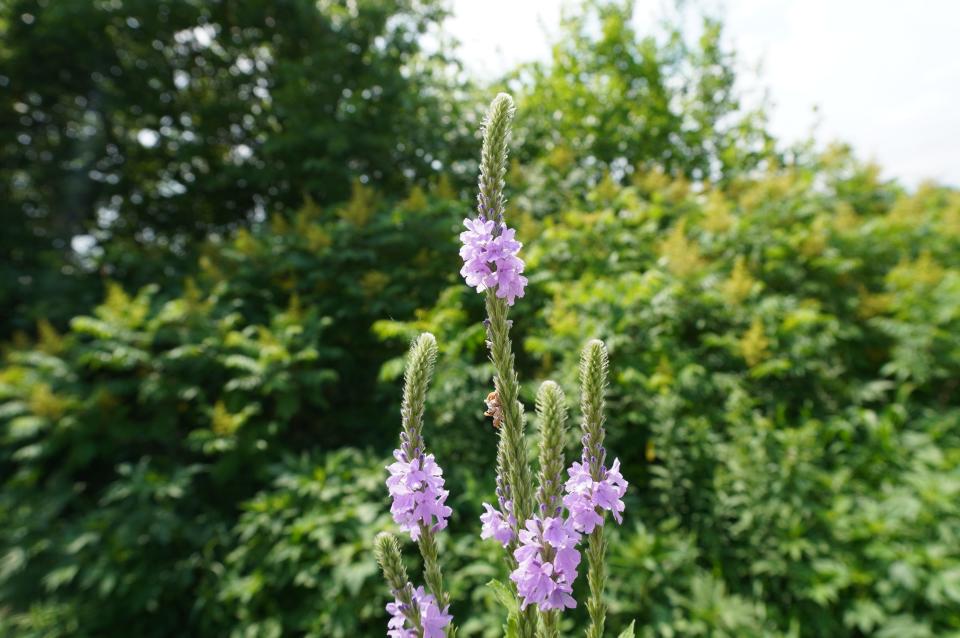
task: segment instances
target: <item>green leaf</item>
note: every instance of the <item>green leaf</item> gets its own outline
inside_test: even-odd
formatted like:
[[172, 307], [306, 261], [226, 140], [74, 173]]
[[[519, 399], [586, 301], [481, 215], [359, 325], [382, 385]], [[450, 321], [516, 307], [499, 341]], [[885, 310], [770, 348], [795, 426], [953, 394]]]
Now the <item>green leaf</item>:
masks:
[[519, 614], [519, 604], [513, 591], [509, 586], [498, 580], [491, 580], [486, 585], [490, 587], [499, 603], [511, 614]]
[[505, 638], [519, 638], [519, 605], [516, 596], [511, 588], [499, 580], [491, 580], [487, 584], [492, 590], [499, 603], [506, 609], [508, 613], [504, 630], [504, 634]]
[[519, 623], [517, 614], [510, 614], [504, 627], [504, 638], [519, 638], [519, 632], [518, 625]]
[[628, 627], [623, 631], [619, 634], [618, 638], [634, 638], [635, 634], [635, 630], [634, 629], [635, 625], [635, 621], [632, 621]]

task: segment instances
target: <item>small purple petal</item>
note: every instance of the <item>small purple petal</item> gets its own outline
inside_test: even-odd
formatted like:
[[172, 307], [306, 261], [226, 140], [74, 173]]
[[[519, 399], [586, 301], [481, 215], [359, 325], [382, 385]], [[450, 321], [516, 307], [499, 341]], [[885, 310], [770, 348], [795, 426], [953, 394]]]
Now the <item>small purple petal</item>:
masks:
[[[580, 539], [580, 535], [569, 520], [558, 518], [542, 518], [537, 517], [527, 521], [524, 529], [520, 533], [521, 545], [514, 552], [514, 557], [518, 562], [518, 566], [509, 576], [517, 586], [518, 593], [521, 597], [521, 607], [525, 609], [529, 604], [536, 604], [541, 611], [576, 607], [576, 602], [572, 596], [572, 586], [577, 576], [577, 567], [580, 561], [580, 553], [576, 547]], [[553, 556], [552, 560], [547, 560], [545, 556]]]
[[386, 467], [390, 474], [386, 482], [392, 501], [391, 512], [395, 521], [401, 528], [410, 533], [412, 539], [417, 540], [420, 534], [421, 524], [435, 531], [445, 528], [452, 509], [444, 503], [449, 493], [444, 487], [444, 480], [442, 470], [436, 463], [432, 454], [415, 458], [409, 462], [402, 460], [402, 455], [398, 449], [394, 454], [398, 461]]
[[523, 298], [528, 279], [521, 274], [525, 267], [523, 260], [517, 256], [523, 244], [515, 240], [515, 230], [503, 224], [495, 226], [495, 221], [482, 219], [468, 219], [463, 222], [467, 230], [459, 234], [462, 244], [459, 253], [464, 262], [460, 273], [469, 286], [476, 288], [478, 292], [495, 288], [497, 297], [506, 299], [508, 304], [512, 306], [517, 298]]
[[569, 512], [570, 520], [577, 531], [590, 534], [595, 527], [603, 525], [603, 510], [610, 511], [618, 524], [622, 522], [622, 513], [624, 509], [622, 498], [626, 491], [628, 485], [621, 475], [619, 459], [615, 459], [613, 464], [609, 470], [602, 468], [601, 474], [604, 478], [600, 481], [594, 481], [590, 473], [588, 462], [574, 462], [568, 470], [569, 478], [565, 485], [565, 495], [562, 502]]
[[[423, 587], [417, 587], [413, 592], [413, 601], [417, 606], [423, 631], [423, 638], [444, 638], [446, 629], [453, 617], [448, 613], [448, 608], [440, 609], [433, 595], [426, 593]], [[419, 635], [415, 629], [407, 627], [407, 621], [403, 613], [406, 607], [399, 600], [387, 604], [386, 609], [391, 615], [388, 625], [387, 637], [392, 638], [419, 638]]]

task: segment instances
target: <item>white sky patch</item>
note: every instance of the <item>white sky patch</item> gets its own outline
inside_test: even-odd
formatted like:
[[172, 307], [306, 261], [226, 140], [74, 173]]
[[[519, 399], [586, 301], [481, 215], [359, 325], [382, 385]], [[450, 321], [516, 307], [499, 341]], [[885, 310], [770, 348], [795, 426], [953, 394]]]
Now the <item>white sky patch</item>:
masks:
[[[878, 0], [709, 0], [704, 3], [709, 9], [723, 9], [728, 41], [733, 44], [745, 69], [761, 68], [759, 77], [741, 74], [746, 88], [755, 94], [768, 87], [772, 102], [771, 129], [784, 142], [798, 141], [814, 131], [819, 142], [838, 140], [851, 143], [862, 158], [875, 160], [883, 166], [885, 175], [914, 186], [925, 178], [960, 186], [960, 0], [931, 0], [914, 3]], [[521, 62], [549, 58], [549, 45], [558, 33], [563, 0], [452, 0], [453, 14], [446, 27], [462, 44], [460, 53], [469, 71], [489, 79]], [[637, 23], [642, 35], [656, 30], [655, 20], [664, 14], [664, 0], [637, 0]]]
[[87, 253], [94, 248], [96, 244], [96, 240], [92, 235], [86, 234], [71, 237], [71, 246], [76, 253], [83, 255]]
[[148, 129], [140, 129], [137, 134], [137, 140], [144, 148], [153, 148], [159, 141], [159, 135], [156, 130]]

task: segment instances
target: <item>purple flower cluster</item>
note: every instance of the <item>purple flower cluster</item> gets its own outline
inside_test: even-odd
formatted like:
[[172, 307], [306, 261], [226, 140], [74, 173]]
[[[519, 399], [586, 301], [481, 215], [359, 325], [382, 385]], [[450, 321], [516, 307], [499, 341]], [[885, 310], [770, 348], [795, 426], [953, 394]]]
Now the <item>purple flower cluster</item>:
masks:
[[516, 526], [516, 520], [512, 512], [512, 505], [510, 501], [506, 501], [504, 509], [507, 513], [507, 516], [500, 510], [498, 510], [488, 503], [482, 503], [486, 511], [479, 517], [482, 523], [481, 538], [486, 539], [492, 538], [499, 542], [503, 547], [507, 547], [514, 539], [514, 529]]
[[445, 502], [449, 492], [444, 489], [444, 480], [442, 470], [436, 463], [433, 454], [421, 455], [410, 460], [402, 450], [395, 450], [394, 457], [398, 460], [387, 467], [390, 474], [386, 481], [392, 501], [391, 511], [394, 521], [403, 529], [409, 532], [413, 540], [417, 540], [420, 534], [421, 524], [436, 531], [444, 529], [452, 510]]
[[529, 280], [521, 274], [526, 264], [517, 256], [522, 244], [515, 240], [515, 231], [504, 224], [480, 217], [476, 219], [466, 218], [463, 223], [467, 230], [459, 234], [463, 245], [459, 251], [464, 263], [460, 272], [467, 284], [481, 292], [488, 288], [495, 289], [497, 297], [506, 299], [508, 305], [513, 305], [515, 298], [524, 296], [524, 288]]
[[[443, 638], [445, 634], [445, 627], [452, 621], [452, 615], [447, 613], [448, 607], [441, 611], [433, 595], [426, 593], [423, 587], [419, 587], [413, 590], [413, 601], [418, 607], [420, 621], [423, 628], [423, 638]], [[387, 612], [391, 614], [391, 618], [388, 622], [387, 636], [391, 638], [421, 638], [416, 630], [407, 626], [407, 621], [404, 615], [405, 605], [398, 599], [386, 606]]]
[[564, 486], [566, 494], [563, 499], [563, 504], [568, 510], [571, 523], [576, 530], [586, 533], [592, 532], [595, 527], [603, 525], [602, 509], [612, 513], [618, 524], [622, 522], [622, 513], [624, 509], [624, 503], [621, 499], [625, 493], [628, 485], [621, 474], [619, 459], [615, 459], [611, 468], [601, 468], [602, 481], [593, 480], [587, 460], [580, 462], [574, 462], [568, 470], [569, 478]]
[[[576, 607], [576, 602], [572, 596], [572, 586], [577, 576], [580, 553], [577, 547], [581, 539], [581, 533], [589, 533], [604, 523], [603, 511], [610, 511], [617, 522], [622, 522], [623, 498], [628, 485], [621, 473], [619, 459], [615, 459], [610, 469], [600, 466], [601, 480], [593, 480], [586, 449], [582, 461], [573, 463], [567, 470], [569, 477], [564, 486], [563, 504], [566, 512], [559, 508], [555, 517], [535, 517], [526, 521], [525, 529], [519, 531], [520, 546], [513, 553], [519, 565], [510, 575], [522, 599], [522, 608], [534, 603], [543, 611]], [[500, 510], [487, 503], [482, 503], [486, 511], [481, 517], [482, 526], [481, 539], [493, 538], [506, 547], [514, 540], [516, 521], [512, 513], [511, 502], [502, 498], [503, 488], [498, 487]]]
[[581, 556], [577, 546], [580, 536], [569, 521], [558, 517], [540, 518], [536, 517], [527, 521], [526, 528], [519, 533], [520, 545], [513, 554], [519, 565], [510, 575], [522, 599], [522, 609], [531, 604], [537, 604], [540, 610], [559, 610], [576, 607], [576, 603], [571, 594]]

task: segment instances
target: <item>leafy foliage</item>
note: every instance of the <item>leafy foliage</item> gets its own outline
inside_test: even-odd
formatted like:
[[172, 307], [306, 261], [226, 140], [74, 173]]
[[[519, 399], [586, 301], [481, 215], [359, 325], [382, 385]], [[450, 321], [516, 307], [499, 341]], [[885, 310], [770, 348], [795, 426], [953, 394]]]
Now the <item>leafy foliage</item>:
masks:
[[[432, 449], [444, 461], [455, 514], [441, 549], [461, 636], [503, 636], [497, 581], [507, 582], [497, 549], [477, 539], [477, 502], [490, 497], [496, 438], [482, 414], [492, 370], [485, 356], [482, 299], [459, 282], [455, 237], [468, 206], [456, 199], [474, 109], [442, 57], [430, 59], [416, 42], [443, 14], [433, 1], [209, 3], [14, 0], [0, 4], [0, 196], [6, 223], [0, 244], [0, 336], [0, 634], [22, 636], [349, 636], [383, 632], [385, 595], [369, 549], [374, 535], [388, 525], [382, 468], [396, 433], [402, 351], [412, 335], [429, 329], [443, 348], [426, 422]], [[960, 194], [932, 184], [907, 192], [841, 147], [778, 149], [763, 129], [763, 114], [744, 112], [719, 23], [707, 21], [695, 41], [679, 28], [644, 39], [631, 28], [629, 3], [593, 2], [570, 20], [549, 64], [524, 67], [508, 78], [521, 106], [508, 218], [524, 245], [531, 285], [512, 313], [524, 403], [531, 406], [538, 379], [556, 377], [574, 402], [576, 356], [586, 335], [604, 338], [613, 359], [608, 446], [622, 461], [631, 487], [627, 521], [610, 540], [610, 633], [643, 636], [872, 636], [888, 638], [960, 635]], [[92, 233], [93, 248], [72, 251], [71, 240]], [[574, 631], [585, 619], [574, 614], [562, 631]]]
[[[27, 635], [104, 635], [121, 628], [145, 635], [169, 635], [187, 626], [221, 635], [222, 625], [207, 626], [215, 609], [243, 598], [214, 587], [211, 600], [200, 596], [212, 574], [243, 566], [258, 550], [252, 546], [227, 554], [232, 533], [250, 539], [234, 525], [256, 524], [251, 515], [237, 521], [237, 507], [269, 482], [272, 466], [294, 450], [379, 442], [393, 427], [382, 418], [395, 395], [377, 391], [377, 366], [394, 348], [381, 345], [369, 331], [372, 321], [387, 311], [409, 313], [435, 296], [437, 284], [425, 280], [435, 263], [454, 262], [436, 252], [454, 243], [449, 203], [435, 199], [420, 209], [362, 205], [354, 201], [325, 212], [311, 203], [289, 219], [279, 215], [254, 233], [241, 231], [230, 241], [207, 244], [195, 279], [186, 280], [182, 295], [164, 301], [154, 284], [132, 296], [114, 283], [92, 315], [75, 317], [65, 335], [42, 323], [38, 344], [11, 349], [0, 377], [0, 475], [4, 475], [1, 590], [15, 628]], [[359, 619], [353, 612], [280, 623], [280, 629], [345, 636]], [[277, 617], [267, 601], [226, 617], [255, 632], [275, 632]], [[382, 509], [367, 488], [358, 517], [369, 523], [368, 511]], [[385, 272], [381, 267], [412, 258], [422, 271]], [[357, 283], [351, 289], [330, 290], [332, 270]], [[366, 537], [359, 533], [351, 538], [358, 552]], [[432, 238], [436, 249], [418, 248], [420, 241]], [[363, 460], [367, 476], [380, 473]]]
[[234, 527], [230, 553], [225, 557], [223, 577], [216, 585], [217, 610], [233, 635], [280, 636], [292, 635], [345, 637], [373, 633], [382, 625], [383, 607], [382, 586], [370, 548], [370, 539], [387, 525], [389, 518], [382, 504], [382, 465], [350, 449], [329, 454], [322, 463], [306, 457], [288, 462], [271, 486], [243, 505], [244, 512]]
[[[573, 391], [577, 349], [585, 332], [609, 342], [615, 374], [608, 438], [637, 489], [630, 517], [644, 523], [610, 546], [621, 552], [609, 581], [626, 579], [611, 610], [627, 619], [637, 616], [640, 635], [900, 635], [941, 635], [960, 628], [952, 579], [960, 560], [954, 542], [960, 530], [957, 506], [960, 406], [950, 388], [960, 372], [958, 263], [957, 193], [927, 185], [911, 195], [874, 179], [871, 167], [857, 164], [843, 149], [834, 149], [802, 166], [787, 166], [755, 178], [737, 178], [726, 188], [696, 191], [657, 172], [642, 174], [625, 188], [598, 186], [581, 206], [538, 221], [521, 209], [513, 215], [526, 219], [531, 289], [516, 325], [527, 325], [524, 365], [534, 374], [560, 378]], [[465, 338], [477, 313], [465, 295], [452, 290], [410, 330], [431, 329], [450, 349], [436, 376], [482, 377], [482, 344]], [[467, 413], [449, 431], [476, 429]], [[441, 421], [462, 399], [437, 408]], [[402, 325], [390, 324], [384, 333], [404, 333]]]

